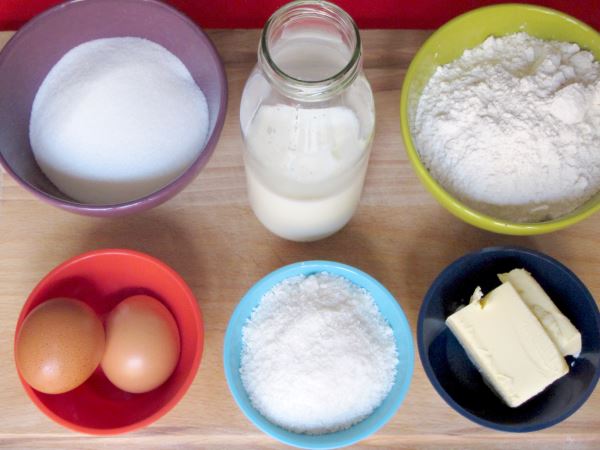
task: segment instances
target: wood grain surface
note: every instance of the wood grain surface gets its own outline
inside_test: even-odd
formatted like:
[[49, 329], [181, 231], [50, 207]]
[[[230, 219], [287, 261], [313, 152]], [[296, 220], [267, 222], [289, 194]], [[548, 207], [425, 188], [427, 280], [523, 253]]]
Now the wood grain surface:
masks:
[[[404, 150], [399, 127], [399, 99], [402, 80], [410, 60], [430, 32], [406, 30], [363, 31], [366, 74], [375, 92], [377, 128], [363, 197], [356, 216], [340, 233], [320, 242], [306, 244], [287, 242], [269, 233], [254, 217], [246, 198], [238, 111], [242, 87], [256, 59], [258, 30], [214, 30], [209, 33], [225, 62], [230, 89], [227, 120], [212, 160], [193, 183], [172, 200], [156, 209], [124, 218], [96, 219], [69, 214], [39, 201], [15, 183], [5, 172], [0, 175], [0, 447], [17, 449], [38, 448], [132, 448], [273, 449], [285, 447], [259, 431], [240, 412], [229, 393], [222, 369], [222, 342], [229, 317], [244, 292], [261, 277], [282, 265], [309, 259], [334, 260], [353, 265], [373, 275], [392, 292], [406, 313], [414, 334], [419, 307], [429, 284], [447, 264], [469, 251], [492, 245], [515, 244], [543, 251], [565, 263], [583, 280], [596, 298], [600, 298], [600, 214], [564, 231], [537, 237], [508, 237], [479, 230], [452, 217], [428, 194], [411, 169]], [[57, 264], [84, 251], [112, 247], [124, 247], [146, 252], [161, 259], [178, 271], [191, 287], [204, 314], [206, 336], [204, 354], [197, 377], [186, 396], [170, 413], [146, 429], [116, 437], [96, 437], [73, 433], [53, 423], [30, 402], [19, 382], [13, 362], [13, 331], [22, 305], [35, 284]], [[354, 446], [358, 449], [455, 449], [600, 449], [600, 393], [598, 389], [578, 412], [564, 422], [545, 431], [525, 434], [500, 433], [476, 425], [456, 413], [437, 395], [425, 375], [417, 356], [413, 381], [405, 401], [393, 419], [375, 435]], [[4, 44], [12, 33], [0, 33], [0, 45]]]

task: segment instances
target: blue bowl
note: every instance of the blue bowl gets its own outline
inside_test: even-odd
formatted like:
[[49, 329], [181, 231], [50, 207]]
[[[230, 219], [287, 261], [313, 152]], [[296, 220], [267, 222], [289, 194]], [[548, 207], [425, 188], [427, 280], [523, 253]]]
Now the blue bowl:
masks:
[[[449, 265], [436, 279], [427, 293], [419, 313], [417, 334], [419, 354], [426, 373], [433, 386], [446, 402], [460, 414], [478, 424], [501, 431], [518, 432], [536, 431], [557, 424], [571, 415], [581, 407], [594, 390], [600, 374], [600, 321], [598, 308], [591, 294], [577, 276], [562, 264], [548, 256], [532, 250], [512, 247], [493, 247], [468, 254]], [[445, 319], [462, 304], [466, 304], [476, 286], [480, 286], [485, 294], [500, 284], [496, 274], [510, 271], [515, 268], [526, 268], [540, 284], [558, 307], [571, 321], [582, 334], [582, 352], [578, 358], [566, 358], [571, 370], [568, 374], [554, 383], [541, 393], [517, 408], [510, 408], [491, 391], [454, 336], [445, 324]]]
[[[249, 420], [262, 431], [285, 444], [308, 449], [329, 449], [347, 446], [367, 437], [378, 430], [393, 416], [400, 406], [408, 390], [414, 367], [414, 350], [410, 327], [402, 310], [394, 298], [386, 288], [369, 275], [353, 267], [334, 262], [320, 261], [308, 261], [285, 266], [269, 274], [254, 285], [244, 296], [233, 313], [226, 332], [224, 344], [224, 369], [229, 388], [237, 404]], [[239, 372], [242, 347], [242, 329], [252, 312], [258, 305], [262, 298], [272, 287], [286, 279], [294, 276], [315, 274], [313, 273], [325, 272], [335, 275], [342, 276], [368, 291], [372, 296], [380, 311], [393, 330], [398, 352], [398, 362], [396, 379], [391, 391], [383, 402], [370, 416], [346, 430], [320, 435], [310, 435], [293, 433], [271, 423], [253, 407], [243, 386]]]

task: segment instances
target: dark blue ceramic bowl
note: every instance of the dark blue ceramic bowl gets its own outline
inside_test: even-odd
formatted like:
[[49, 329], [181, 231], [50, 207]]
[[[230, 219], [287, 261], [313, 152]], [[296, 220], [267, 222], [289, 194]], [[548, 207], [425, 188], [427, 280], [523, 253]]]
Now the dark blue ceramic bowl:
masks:
[[[505, 247], [493, 247], [468, 254], [449, 265], [435, 280], [426, 295], [419, 314], [417, 333], [419, 354], [426, 373], [435, 389], [450, 406], [467, 418], [481, 425], [502, 431], [519, 432], [535, 431], [555, 425], [568, 417], [584, 404], [595, 388], [600, 374], [600, 320], [598, 306], [587, 289], [574, 273], [557, 261], [536, 251], [521, 248]], [[466, 304], [476, 286], [481, 286], [484, 292], [488, 292], [500, 284], [496, 274], [510, 271], [515, 268], [526, 268], [540, 284], [562, 312], [566, 315], [582, 334], [582, 354], [577, 358], [567, 357], [570, 372], [535, 397], [516, 408], [510, 408], [491, 391], [454, 336], [445, 324], [445, 319], [462, 304]]]

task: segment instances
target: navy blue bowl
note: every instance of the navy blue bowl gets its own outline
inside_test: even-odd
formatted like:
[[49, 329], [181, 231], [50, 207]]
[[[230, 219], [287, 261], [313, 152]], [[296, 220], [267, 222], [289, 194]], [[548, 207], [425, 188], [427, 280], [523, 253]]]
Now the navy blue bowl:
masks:
[[[598, 381], [600, 373], [600, 320], [598, 306], [588, 290], [573, 272], [554, 259], [533, 250], [511, 247], [494, 247], [467, 254], [449, 265], [436, 279], [425, 296], [419, 315], [417, 333], [419, 354], [426, 373], [433, 386], [445, 401], [460, 414], [478, 424], [498, 430], [514, 432], [528, 432], [547, 428], [564, 420], [580, 408], [592, 393]], [[467, 303], [476, 286], [480, 286], [485, 294], [500, 284], [496, 274], [510, 271], [515, 268], [525, 268], [537, 280], [558, 307], [571, 321], [582, 334], [582, 352], [578, 358], [567, 357], [570, 372], [536, 396], [517, 408], [509, 407], [487, 387], [475, 366], [471, 363], [462, 347], [445, 324], [445, 319], [461, 305]]]

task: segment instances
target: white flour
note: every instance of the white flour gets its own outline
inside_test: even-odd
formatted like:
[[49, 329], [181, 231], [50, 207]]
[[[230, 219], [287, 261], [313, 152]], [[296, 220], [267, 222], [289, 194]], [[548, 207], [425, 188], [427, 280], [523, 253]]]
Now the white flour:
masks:
[[425, 165], [442, 186], [470, 206], [495, 217], [522, 222], [532, 222], [552, 219], [570, 212], [600, 190], [600, 64], [594, 61], [593, 55], [574, 44], [555, 41], [542, 41], [523, 32], [499, 38], [490, 37], [481, 45], [465, 52], [459, 59], [438, 68], [424, 89], [412, 121], [416, 146]]
[[393, 385], [398, 361], [393, 332], [377, 308], [370, 294], [343, 278], [325, 273], [290, 278], [277, 285], [264, 296], [243, 329], [243, 348], [240, 372], [244, 386], [254, 407], [269, 421], [294, 432], [312, 434], [323, 434], [347, 428], [367, 417], [385, 398]]

